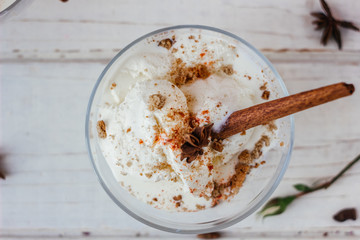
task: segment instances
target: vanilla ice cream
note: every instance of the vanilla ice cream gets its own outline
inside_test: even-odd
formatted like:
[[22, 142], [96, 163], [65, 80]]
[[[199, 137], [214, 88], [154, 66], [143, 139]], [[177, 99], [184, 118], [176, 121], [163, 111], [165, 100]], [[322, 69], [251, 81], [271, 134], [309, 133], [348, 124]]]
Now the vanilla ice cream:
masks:
[[111, 73], [104, 77], [105, 85], [99, 107], [98, 118], [99, 142], [101, 150], [117, 181], [135, 197], [157, 208], [180, 211], [196, 211], [213, 206], [237, 193], [248, 172], [252, 168], [259, 165], [256, 161], [265, 155], [266, 151], [278, 140], [275, 123], [264, 126], [259, 126], [220, 141], [221, 149], [215, 148], [210, 144], [201, 148], [200, 153], [193, 161], [182, 157], [182, 145], [187, 141], [184, 136], [196, 129], [204, 129], [214, 123], [213, 130], [218, 130], [232, 112], [278, 97], [276, 89], [261, 67], [232, 39], [206, 33], [199, 29], [180, 29], [149, 37], [137, 43], [122, 57], [122, 61], [115, 62], [111, 68]]

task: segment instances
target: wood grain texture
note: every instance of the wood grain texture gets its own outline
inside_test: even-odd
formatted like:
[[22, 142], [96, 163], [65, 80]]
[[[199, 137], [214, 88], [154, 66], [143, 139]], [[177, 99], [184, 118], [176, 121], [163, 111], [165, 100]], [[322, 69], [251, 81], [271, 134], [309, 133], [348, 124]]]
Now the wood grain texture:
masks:
[[[156, 0], [152, 1], [134, 0], [107, 0], [106, 4], [100, 1], [78, 0], [65, 3], [58, 1], [37, 0], [0, 26], [2, 46], [0, 54], [2, 60], [11, 59], [110, 59], [115, 53], [135, 39], [147, 33], [163, 27], [186, 24], [196, 24], [213, 26], [229, 31], [245, 39], [259, 49], [266, 51], [313, 51], [338, 52], [336, 45], [332, 40], [325, 49], [320, 43], [321, 32], [313, 30], [311, 12], [322, 10], [319, 2], [315, 0], [279, 0], [273, 1], [255, 0], [251, 1], [217, 0], [202, 0], [198, 1], [186, 0], [178, 2]], [[329, 0], [329, 4], [333, 7], [334, 15], [354, 21], [355, 24], [360, 25], [357, 11], [360, 7], [360, 1], [346, 0], [341, 1]], [[343, 52], [360, 52], [360, 33], [342, 29], [344, 46]]]
[[[181, 24], [203, 24], [221, 28], [241, 36], [258, 48], [270, 59], [283, 78], [290, 92], [295, 93], [342, 81], [354, 83], [356, 89], [360, 89], [360, 33], [343, 31], [344, 51], [337, 51], [334, 42], [324, 49], [319, 43], [320, 33], [312, 30], [310, 12], [320, 10], [319, 2], [314, 0], [238, 1], [232, 0], [214, 1], [141, 1], [111, 0], [107, 1], [85, 0], [70, 1], [66, 3], [54, 0], [37, 0], [17, 16], [0, 23], [0, 144], [4, 163], [9, 171], [6, 181], [0, 180], [0, 239], [51, 239], [55, 238], [72, 239], [99, 239], [112, 238], [165, 239], [180, 238], [195, 239], [195, 236], [180, 236], [159, 231], [143, 225], [130, 217], [117, 207], [105, 193], [98, 182], [89, 162], [85, 146], [84, 129], [86, 107], [93, 85], [108, 61], [122, 48], [136, 38], [146, 33], [162, 27]], [[318, 179], [329, 178], [335, 174], [360, 152], [360, 94], [356, 91], [353, 96], [295, 115], [296, 132], [294, 150], [288, 170], [273, 196], [279, 196], [294, 193], [293, 184], [300, 183], [311, 184]], [[331, 217], [341, 208], [352, 207], [360, 208], [360, 189], [354, 186], [360, 181], [360, 166], [355, 165], [347, 174], [328, 190], [316, 192], [294, 202], [284, 215], [262, 221], [254, 215], [224, 231], [227, 239], [249, 238], [258, 239], [298, 238], [321, 239], [325, 233], [336, 239], [347, 237], [360, 238], [359, 220], [342, 223], [334, 222]], [[339, 1], [328, 0], [336, 16], [343, 16], [359, 25], [358, 13], [360, 9], [360, 1], [350, 0]]]

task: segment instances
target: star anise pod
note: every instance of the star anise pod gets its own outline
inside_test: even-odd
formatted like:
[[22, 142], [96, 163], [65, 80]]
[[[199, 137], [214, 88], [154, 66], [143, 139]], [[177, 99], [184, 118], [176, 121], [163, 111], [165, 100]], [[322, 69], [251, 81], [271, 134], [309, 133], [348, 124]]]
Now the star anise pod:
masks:
[[186, 158], [186, 162], [190, 163], [196, 159], [198, 155], [202, 155], [203, 151], [202, 147], [208, 146], [209, 142], [209, 138], [211, 133], [211, 129], [213, 125], [214, 124], [212, 124], [201, 127], [196, 127], [194, 131], [191, 133], [185, 134], [184, 137], [185, 143], [181, 146], [182, 151], [181, 158], [182, 160]]
[[331, 10], [327, 3], [326, 4], [325, 0], [320, 0], [322, 6], [325, 11], [325, 13], [319, 12], [312, 12], [311, 15], [315, 17], [316, 18], [318, 18], [312, 22], [315, 26], [316, 24], [315, 30], [319, 30], [324, 29], [323, 32], [321, 39], [321, 44], [326, 45], [331, 36], [333, 37], [337, 44], [339, 49], [343, 48], [342, 47], [342, 43], [341, 34], [339, 28], [339, 26], [345, 28], [351, 29], [352, 30], [359, 31], [359, 28], [355, 26], [352, 22], [339, 20], [335, 19], [332, 14]]

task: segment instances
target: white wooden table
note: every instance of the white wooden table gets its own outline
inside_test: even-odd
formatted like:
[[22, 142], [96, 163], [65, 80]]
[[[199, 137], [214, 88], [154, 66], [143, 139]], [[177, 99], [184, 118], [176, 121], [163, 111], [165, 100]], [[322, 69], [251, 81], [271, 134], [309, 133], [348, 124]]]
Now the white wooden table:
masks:
[[[0, 24], [0, 99], [1, 160], [7, 171], [6, 181], [0, 180], [0, 239], [50, 239], [54, 238], [73, 239], [140, 238], [147, 239], [195, 238], [195, 235], [188, 236], [171, 234], [155, 230], [136, 221], [117, 207], [101, 188], [90, 164], [85, 147], [84, 132], [85, 113], [90, 93], [97, 78], [107, 63], [120, 49], [139, 36], [159, 28], [182, 24], [203, 24], [225, 29], [244, 38], [258, 48], [271, 60], [282, 76], [291, 93], [341, 81], [354, 83], [357, 90], [353, 96], [342, 100], [307, 111], [295, 116], [296, 130], [295, 145], [290, 165], [283, 180], [273, 196], [278, 196], [295, 193], [292, 187], [296, 182], [310, 184], [319, 179], [333, 176], [360, 152], [360, 33], [343, 30], [344, 50], [338, 51], [333, 41], [325, 48], [319, 42], [321, 33], [312, 29], [310, 12], [320, 10], [319, 2], [315, 0], [255, 0], [251, 1], [229, 0], [137, 1], [125, 0], [71, 0], [66, 3], [56, 0], [36, 0], [17, 15]], [[334, 221], [331, 216], [344, 207], [355, 207], [360, 211], [360, 163], [328, 190], [310, 194], [295, 202], [283, 215], [262, 220], [257, 219], [255, 214], [243, 221], [223, 231], [226, 238], [276, 239], [283, 237], [322, 238], [326, 235], [337, 239], [347, 237], [360, 238], [360, 220], [340, 223]], [[360, 26], [360, 1], [352, 0], [337, 1], [328, 0], [335, 14], [349, 20]]]

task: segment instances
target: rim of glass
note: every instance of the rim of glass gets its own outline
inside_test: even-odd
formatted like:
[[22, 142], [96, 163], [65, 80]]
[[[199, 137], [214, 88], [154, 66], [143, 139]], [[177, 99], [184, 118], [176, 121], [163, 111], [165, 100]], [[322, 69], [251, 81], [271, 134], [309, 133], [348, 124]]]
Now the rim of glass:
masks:
[[242, 215], [231, 220], [220, 223], [215, 226], [210, 227], [197, 230], [188, 230], [172, 228], [157, 224], [149, 221], [133, 212], [120, 202], [112, 193], [105, 183], [96, 167], [91, 151], [89, 132], [90, 113], [95, 95], [97, 91], [98, 87], [104, 76], [116, 60], [124, 53], [134, 45], [143, 40], [153, 35], [160, 33], [177, 29], [182, 29], [186, 28], [191, 29], [201, 29], [216, 32], [231, 37], [245, 45], [264, 61], [267, 64], [279, 83], [282, 91], [284, 92], [285, 96], [289, 95], [286, 87], [280, 75], [268, 59], [258, 50], [249, 43], [236, 35], [221, 29], [203, 25], [178, 25], [176, 26], [162, 28], [151, 32], [140, 37], [129, 44], [116, 54], [114, 58], [109, 62], [100, 75], [92, 91], [87, 108], [85, 127], [85, 132], [86, 144], [90, 161], [101, 185], [112, 200], [124, 211], [132, 217], [141, 222], [151, 227], [164, 231], [173, 233], [190, 234], [197, 234], [221, 230], [239, 222], [253, 213], [268, 200], [279, 184], [286, 170], [289, 163], [293, 147], [294, 139], [294, 120], [292, 115], [289, 116], [290, 124], [290, 136], [289, 149], [286, 158], [279, 175], [271, 180], [272, 184], [268, 192], [264, 195], [262, 199], [255, 204]]
[[17, 0], [15, 1], [9, 6], [2, 11], [1, 10], [0, 15], [1, 17], [4, 13], [5, 14], [14, 7], [21, 1], [23, 0]]

